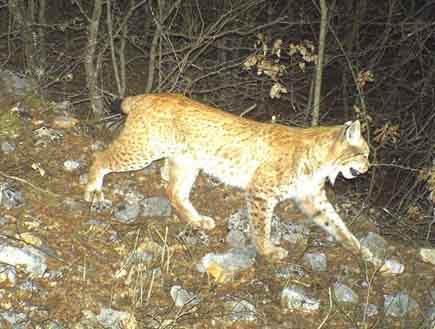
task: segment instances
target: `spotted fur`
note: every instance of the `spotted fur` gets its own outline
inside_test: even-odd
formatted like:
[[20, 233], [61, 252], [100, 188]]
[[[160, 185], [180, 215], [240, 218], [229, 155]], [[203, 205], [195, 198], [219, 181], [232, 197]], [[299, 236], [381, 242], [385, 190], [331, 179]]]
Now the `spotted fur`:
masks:
[[230, 114], [180, 95], [170, 94], [149, 94], [125, 98], [122, 102], [122, 111], [128, 115], [123, 131], [107, 150], [97, 154], [89, 172], [89, 181], [86, 187], [85, 199], [89, 201], [93, 199], [100, 200], [104, 198], [102, 191], [103, 178], [107, 173], [138, 170], [161, 158], [166, 158], [168, 178], [167, 194], [182, 221], [203, 229], [213, 229], [215, 225], [214, 219], [199, 214], [189, 200], [189, 194], [200, 170], [228, 184], [245, 190], [250, 219], [251, 235], [259, 253], [275, 259], [283, 259], [287, 254], [286, 249], [271, 244], [271, 219], [274, 209], [279, 202], [290, 198], [310, 218], [356, 254], [360, 252], [360, 243], [346, 226], [326, 197], [324, 189], [325, 180], [329, 179], [333, 184], [340, 171], [346, 179], [368, 171], [369, 147], [361, 135], [360, 123], [356, 121], [339, 126], [307, 128], [293, 128], [281, 125], [256, 122]]

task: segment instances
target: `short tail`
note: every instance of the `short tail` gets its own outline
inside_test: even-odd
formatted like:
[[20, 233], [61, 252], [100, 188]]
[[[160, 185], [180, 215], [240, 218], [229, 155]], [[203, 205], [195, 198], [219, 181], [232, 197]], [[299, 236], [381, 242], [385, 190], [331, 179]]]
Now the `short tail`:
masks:
[[127, 114], [131, 111], [134, 106], [135, 102], [135, 97], [128, 97], [124, 98], [117, 98], [111, 102], [111, 112], [114, 114]]
[[123, 100], [122, 98], [117, 98], [113, 100], [110, 106], [111, 112], [113, 114], [123, 114], [122, 106]]

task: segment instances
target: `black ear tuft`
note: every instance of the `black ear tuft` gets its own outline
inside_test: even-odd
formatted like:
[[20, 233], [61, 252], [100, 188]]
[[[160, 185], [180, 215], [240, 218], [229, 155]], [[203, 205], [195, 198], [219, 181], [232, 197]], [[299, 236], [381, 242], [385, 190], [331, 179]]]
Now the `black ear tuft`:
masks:
[[121, 98], [117, 98], [113, 100], [111, 104], [111, 113], [114, 114], [123, 114], [121, 107], [123, 99]]

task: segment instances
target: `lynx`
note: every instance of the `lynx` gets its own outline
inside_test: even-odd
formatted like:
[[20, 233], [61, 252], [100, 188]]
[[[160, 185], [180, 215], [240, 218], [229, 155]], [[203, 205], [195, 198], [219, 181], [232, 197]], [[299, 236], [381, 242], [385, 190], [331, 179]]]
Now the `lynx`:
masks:
[[350, 122], [340, 126], [305, 128], [293, 128], [277, 124], [262, 123], [239, 117], [193, 100], [185, 96], [173, 94], [148, 94], [125, 98], [120, 104], [123, 112], [128, 115], [123, 130], [106, 151], [97, 154], [89, 172], [89, 178], [85, 193], [85, 201], [104, 200], [102, 189], [104, 175], [114, 172], [122, 172], [142, 169], [155, 160], [166, 158], [168, 173], [167, 194], [180, 219], [198, 228], [210, 230], [216, 226], [212, 218], [199, 214], [189, 200], [190, 192], [200, 170], [224, 183], [244, 190], [250, 219], [251, 238], [260, 254], [273, 259], [281, 259], [287, 256], [287, 250], [270, 242], [271, 220], [276, 204], [289, 198], [308, 217], [343, 244], [349, 250], [357, 254], [361, 253], [360, 242], [346, 226], [326, 197], [324, 186], [327, 178], [333, 185], [339, 172], [349, 180], [367, 171], [369, 167], [369, 148], [362, 135], [359, 121]]

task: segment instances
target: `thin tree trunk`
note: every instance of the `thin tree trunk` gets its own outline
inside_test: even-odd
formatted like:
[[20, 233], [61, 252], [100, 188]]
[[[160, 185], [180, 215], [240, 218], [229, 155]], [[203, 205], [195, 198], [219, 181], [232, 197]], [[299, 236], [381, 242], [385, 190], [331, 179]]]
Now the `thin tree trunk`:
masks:
[[[145, 90], [146, 94], [147, 93], [151, 92], [153, 88], [155, 71], [156, 61], [156, 57], [158, 49], [160, 39], [161, 35], [161, 28], [160, 23], [162, 22], [161, 17], [155, 18], [155, 22], [156, 28], [153, 37], [150, 49], [149, 61], [148, 66], [148, 73], [147, 82]], [[162, 5], [162, 1], [158, 1], [160, 7]], [[161, 12], [161, 10], [158, 11]]]
[[114, 40], [113, 31], [113, 26], [111, 8], [111, 2], [109, 1], [108, 0], [106, 8], [107, 18], [107, 24], [109, 39], [110, 47], [110, 51], [112, 60], [112, 64], [114, 72], [115, 79], [118, 92], [118, 94], [121, 94], [121, 83], [120, 76], [118, 68], [118, 64], [116, 56]]
[[103, 114], [103, 101], [101, 93], [97, 88], [98, 70], [97, 64], [95, 60], [95, 55], [98, 38], [98, 34], [99, 26], [102, 10], [103, 0], [94, 0], [94, 6], [92, 16], [89, 22], [88, 29], [88, 42], [85, 57], [85, 62], [86, 80], [92, 112], [99, 117]]
[[320, 0], [321, 18], [319, 41], [319, 48], [318, 59], [316, 69], [315, 87], [313, 104], [312, 119], [311, 125], [316, 127], [319, 123], [320, 109], [321, 94], [322, 76], [323, 70], [324, 54], [326, 38], [327, 30], [327, 23], [328, 9], [326, 4], [326, 0]]

